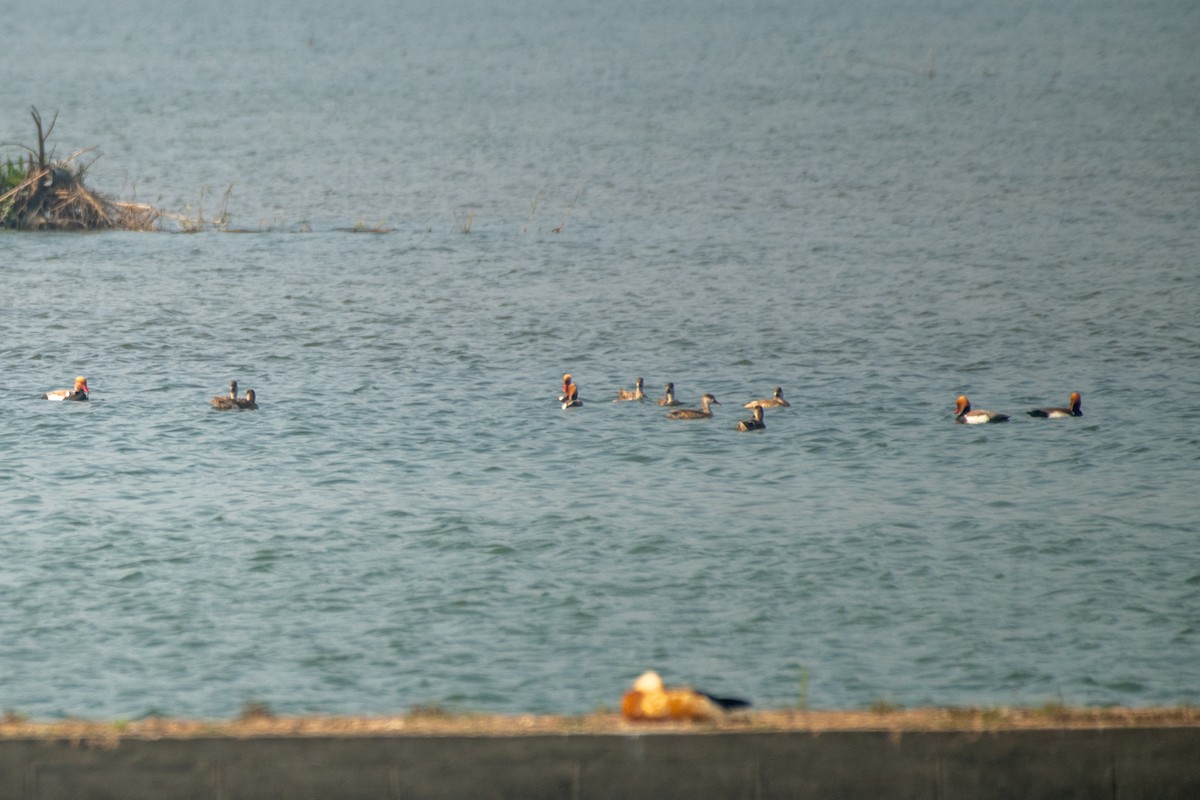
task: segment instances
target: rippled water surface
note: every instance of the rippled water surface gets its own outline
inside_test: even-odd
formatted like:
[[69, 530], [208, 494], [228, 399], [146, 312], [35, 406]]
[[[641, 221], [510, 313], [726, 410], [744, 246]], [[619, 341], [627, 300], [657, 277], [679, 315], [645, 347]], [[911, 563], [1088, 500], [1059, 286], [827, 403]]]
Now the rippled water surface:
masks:
[[[97, 144], [92, 186], [210, 219], [229, 185], [232, 223], [256, 234], [0, 234], [0, 705], [36, 716], [231, 715], [252, 699], [284, 712], [391, 713], [419, 703], [477, 710], [578, 712], [613, 705], [630, 680], [647, 667], [767, 706], [953, 703], [1195, 703], [1200, 643], [1200, 406], [1200, 63], [1193, 57], [1200, 16], [1190, 3], [902, 4], [463, 4], [214, 4], [173, 11], [131, 0], [103, 14], [69, 1], [59, 29], [13, 14], [9, 79], [0, 85], [0, 141], [30, 141], [29, 104], [58, 115], [58, 156]], [[640, 375], [655, 399], [669, 380], [689, 404], [710, 391], [721, 401], [711, 421], [671, 422], [655, 404], [607, 402]], [[767, 411], [764, 433], [735, 433], [742, 404], [779, 384], [793, 407]], [[950, 413], [957, 394], [1014, 417], [1006, 426], [955, 426]], [[257, 413], [218, 413], [206, 404], [233, 378], [259, 394]], [[1084, 418], [1034, 421], [1023, 410], [1064, 402], [1072, 389], [1083, 393]], [[86, 373], [93, 402], [53, 405], [37, 396]], [[563, 371], [574, 374], [586, 406], [564, 414], [554, 401]], [[385, 236], [340, 232], [359, 223], [395, 228]]]

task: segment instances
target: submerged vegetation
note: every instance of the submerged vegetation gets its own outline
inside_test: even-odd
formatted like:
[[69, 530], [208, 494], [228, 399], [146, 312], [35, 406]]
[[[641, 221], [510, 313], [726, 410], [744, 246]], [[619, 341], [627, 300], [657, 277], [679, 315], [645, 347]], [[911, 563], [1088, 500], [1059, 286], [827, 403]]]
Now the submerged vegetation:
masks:
[[50, 230], [83, 231], [112, 229], [142, 231], [157, 229], [164, 212], [145, 204], [118, 201], [88, 189], [83, 180], [89, 165], [79, 159], [94, 148], [78, 150], [62, 160], [48, 160], [46, 146], [57, 119], [57, 114], [45, 126], [37, 108], [32, 108], [31, 113], [37, 132], [36, 147], [20, 147], [27, 152], [15, 161], [10, 157], [0, 164], [0, 228], [23, 230]]

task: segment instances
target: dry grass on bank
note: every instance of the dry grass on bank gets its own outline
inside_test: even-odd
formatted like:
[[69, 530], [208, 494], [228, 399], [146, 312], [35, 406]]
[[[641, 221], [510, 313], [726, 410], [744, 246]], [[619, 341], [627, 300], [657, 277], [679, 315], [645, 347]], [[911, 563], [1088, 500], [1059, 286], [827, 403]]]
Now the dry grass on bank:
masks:
[[408, 715], [388, 717], [277, 716], [259, 704], [248, 705], [240, 718], [226, 721], [182, 720], [161, 718], [106, 722], [71, 720], [48, 722], [30, 721], [8, 711], [0, 721], [0, 739], [46, 739], [114, 743], [122, 739], [158, 739], [296, 737], [452, 736], [485, 737], [682, 733], [861, 732], [986, 731], [1006, 730], [1200, 727], [1200, 709], [1188, 707], [1151, 709], [1099, 708], [1071, 708], [1052, 703], [1039, 708], [939, 708], [845, 711], [776, 710], [734, 714], [717, 723], [633, 723], [615, 713], [603, 712], [577, 716], [543, 715], [491, 715], [450, 712], [435, 708], [414, 708]]

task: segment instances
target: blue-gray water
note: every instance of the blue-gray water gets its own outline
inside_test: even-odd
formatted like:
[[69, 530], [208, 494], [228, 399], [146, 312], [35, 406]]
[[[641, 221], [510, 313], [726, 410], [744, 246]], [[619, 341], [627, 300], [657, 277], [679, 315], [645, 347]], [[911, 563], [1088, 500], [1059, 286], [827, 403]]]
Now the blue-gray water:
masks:
[[[1200, 11], [1192, 2], [848, 3], [291, 3], [67, 3], [45, 16], [3, 2], [5, 80], [0, 83], [0, 142], [31, 142], [30, 104], [57, 120], [58, 156], [96, 144], [104, 154], [87, 173], [92, 187], [211, 219], [229, 185], [231, 223], [267, 234], [0, 234], [0, 706], [37, 716], [229, 715], [251, 699], [285, 712], [390, 713], [428, 702], [472, 710], [577, 712], [613, 705], [645, 668], [771, 706], [955, 703], [1195, 703], [1200, 655], [1200, 276]], [[708, 390], [722, 402], [711, 422], [668, 422], [657, 405], [606, 402], [640, 375], [655, 398], [669, 379], [689, 403]], [[744, 403], [778, 384], [793, 407], [768, 411], [763, 434], [734, 433]], [[233, 377], [259, 393], [257, 413], [217, 413], [206, 405]], [[977, 406], [1014, 414], [1007, 426], [953, 425], [953, 398], [965, 391]], [[1070, 390], [1083, 393], [1083, 419], [1033, 421], [1024, 409], [1064, 403]], [[93, 402], [55, 405], [36, 398], [87, 374]], [[587, 405], [566, 414], [553, 403], [563, 371], [573, 373]], [[335, 231], [359, 223], [395, 227], [380, 237]]]

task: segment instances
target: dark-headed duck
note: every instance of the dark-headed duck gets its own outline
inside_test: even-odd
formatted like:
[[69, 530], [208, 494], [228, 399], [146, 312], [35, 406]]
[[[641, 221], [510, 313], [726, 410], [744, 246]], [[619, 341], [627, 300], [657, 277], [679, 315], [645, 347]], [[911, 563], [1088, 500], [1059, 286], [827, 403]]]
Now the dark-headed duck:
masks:
[[89, 390], [86, 377], [82, 376], [77, 376], [72, 389], [60, 389], [47, 392], [41, 396], [41, 399], [56, 401], [85, 401], [89, 400]]
[[675, 391], [674, 384], [670, 382], [666, 384], [664, 396], [658, 400], [658, 406], [671, 407], [682, 405], [682, 401], [677, 400], [674, 393]]
[[1060, 407], [1054, 407], [1030, 410], [1027, 412], [1030, 416], [1040, 418], [1052, 418], [1079, 417], [1083, 416], [1081, 406], [1081, 395], [1077, 392], [1072, 392], [1069, 397], [1068, 407], [1064, 408]]
[[753, 418], [740, 421], [737, 426], [737, 431], [748, 431], [761, 430], [765, 429], [764, 414], [763, 406], [757, 404], [753, 406]]
[[711, 404], [720, 404], [710, 392], [701, 397], [701, 403], [702, 409], [675, 409], [667, 413], [668, 418], [675, 419], [705, 419], [713, 417], [710, 407]]
[[1009, 415], [985, 410], [973, 410], [967, 397], [963, 395], [957, 398], [954, 418], [957, 423], [974, 424], [995, 423], [1004, 422], [1010, 419]]

